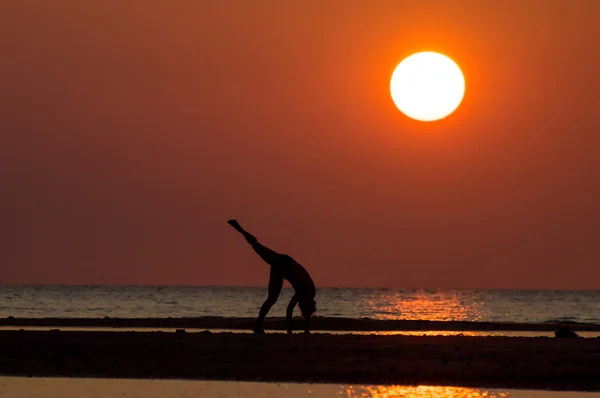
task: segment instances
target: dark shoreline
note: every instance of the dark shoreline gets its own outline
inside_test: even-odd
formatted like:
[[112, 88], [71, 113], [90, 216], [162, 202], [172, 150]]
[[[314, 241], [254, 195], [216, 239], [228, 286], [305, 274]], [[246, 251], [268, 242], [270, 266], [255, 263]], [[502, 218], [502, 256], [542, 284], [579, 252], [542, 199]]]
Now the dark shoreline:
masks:
[[[310, 325], [313, 330], [338, 331], [505, 331], [542, 331], [553, 332], [565, 325], [577, 332], [581, 331], [600, 332], [600, 325], [567, 322], [559, 323], [531, 323], [444, 321], [406, 320], [382, 320], [324, 317], [315, 317]], [[0, 326], [28, 327], [70, 327], [161, 328], [220, 329], [245, 330], [251, 330], [256, 318], [231, 318], [206, 316], [194, 318], [17, 318], [11, 317], [0, 319]], [[285, 330], [285, 320], [281, 318], [267, 318], [264, 325], [266, 330]], [[302, 325], [302, 319], [295, 319], [295, 328], [301, 329]]]
[[111, 378], [225, 380], [375, 384], [442, 385], [472, 387], [600, 391], [600, 339], [517, 338], [513, 337], [399, 336], [336, 334], [295, 335], [275, 334], [256, 335], [240, 333], [209, 333], [58, 331], [0, 331], [0, 375], [40, 377], [90, 377]]

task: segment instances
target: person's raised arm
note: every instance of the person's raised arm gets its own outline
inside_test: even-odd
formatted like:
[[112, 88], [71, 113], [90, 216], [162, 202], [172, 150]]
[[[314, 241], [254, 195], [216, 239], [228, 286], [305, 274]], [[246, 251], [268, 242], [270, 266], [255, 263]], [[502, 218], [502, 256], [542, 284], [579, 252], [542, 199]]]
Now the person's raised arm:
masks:
[[299, 300], [295, 294], [291, 299], [287, 307], [286, 314], [287, 332], [288, 334], [292, 334], [292, 325], [293, 321], [292, 317], [294, 308], [298, 304]]
[[310, 334], [310, 323], [311, 315], [304, 315], [305, 317], [305, 329], [304, 334]]

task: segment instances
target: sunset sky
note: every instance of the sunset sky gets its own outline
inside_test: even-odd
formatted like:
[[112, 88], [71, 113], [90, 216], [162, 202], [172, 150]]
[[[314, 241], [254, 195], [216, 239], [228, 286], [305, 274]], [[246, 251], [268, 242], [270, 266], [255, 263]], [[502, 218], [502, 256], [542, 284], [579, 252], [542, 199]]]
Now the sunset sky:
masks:
[[[268, 268], [226, 221], [233, 217], [271, 248], [291, 255], [309, 270], [318, 286], [367, 287], [600, 289], [600, 0], [416, 1], [279, 1], [18, 0], [0, 4], [0, 168], [2, 225], [0, 284], [104, 284], [267, 285]], [[427, 123], [410, 120], [395, 108], [388, 89], [393, 68], [404, 58], [417, 51], [440, 51], [456, 61], [465, 75], [466, 93], [459, 110], [442, 121]]]

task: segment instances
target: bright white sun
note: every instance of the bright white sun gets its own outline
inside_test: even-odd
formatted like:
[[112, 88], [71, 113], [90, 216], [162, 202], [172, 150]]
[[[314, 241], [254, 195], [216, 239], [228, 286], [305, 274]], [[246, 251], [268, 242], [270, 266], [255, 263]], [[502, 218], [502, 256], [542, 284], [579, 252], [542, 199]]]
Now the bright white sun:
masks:
[[446, 117], [456, 110], [463, 98], [465, 90], [465, 82], [463, 74], [457, 64], [447, 56], [434, 52], [420, 52], [405, 58], [395, 69], [391, 78], [390, 87], [392, 99], [399, 110], [410, 118], [422, 121], [435, 121]]

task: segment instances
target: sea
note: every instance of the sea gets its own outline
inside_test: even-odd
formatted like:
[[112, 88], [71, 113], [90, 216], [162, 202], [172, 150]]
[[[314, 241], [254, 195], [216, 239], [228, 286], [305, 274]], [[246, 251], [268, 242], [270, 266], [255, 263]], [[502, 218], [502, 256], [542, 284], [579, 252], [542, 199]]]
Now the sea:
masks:
[[[540, 323], [549, 322], [600, 323], [600, 291], [532, 290], [486, 290], [418, 289], [320, 288], [316, 296], [318, 316], [335, 317], [382, 319]], [[39, 286], [0, 286], [0, 318], [13, 317], [38, 318], [56, 317], [61, 318], [94, 318], [109, 317], [132, 318], [200, 317], [205, 316], [234, 317], [255, 317], [267, 294], [267, 287], [204, 287], [146, 286]], [[284, 316], [287, 304], [293, 293], [292, 289], [284, 288], [278, 301], [271, 310], [268, 316]]]

